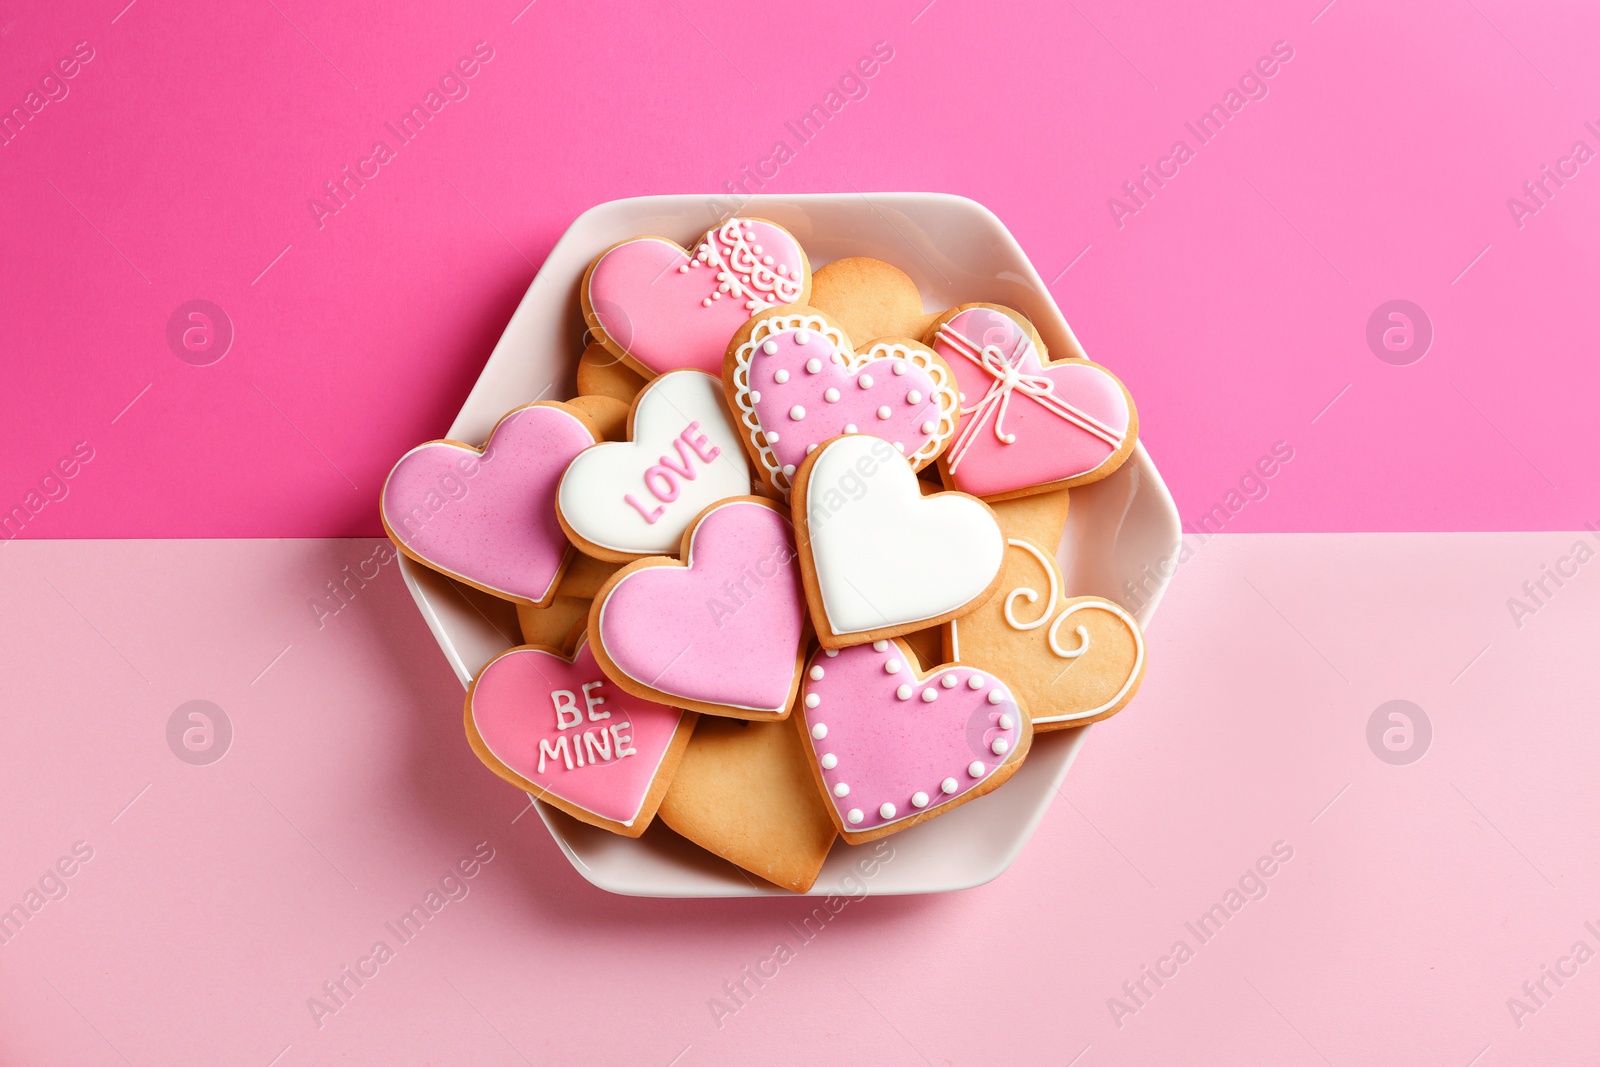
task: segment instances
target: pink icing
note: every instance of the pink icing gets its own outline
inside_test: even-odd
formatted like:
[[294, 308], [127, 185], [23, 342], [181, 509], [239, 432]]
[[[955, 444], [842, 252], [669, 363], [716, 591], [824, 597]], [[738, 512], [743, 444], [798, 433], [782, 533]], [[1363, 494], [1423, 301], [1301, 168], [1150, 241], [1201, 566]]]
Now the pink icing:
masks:
[[[846, 648], [833, 655], [821, 649], [811, 658], [797, 708], [832, 803], [848, 831], [871, 831], [960, 798], [987, 779], [1007, 758], [1021, 738], [1022, 715], [1004, 684], [992, 676], [957, 664], [917, 681], [907, 651], [895, 641], [880, 641]], [[920, 808], [913, 801], [919, 791], [928, 798]], [[911, 688], [907, 699], [897, 695], [901, 685]], [[882, 814], [884, 803], [895, 805], [893, 815]], [[973, 764], [981, 765], [981, 777], [969, 773]], [[942, 789], [947, 779], [955, 782], [952, 793]], [[1010, 716], [1010, 727], [1000, 726], [1001, 716]], [[1001, 754], [993, 751], [997, 740], [1004, 742]], [[857, 823], [850, 819], [852, 810], [862, 815]], [[891, 674], [887, 668], [897, 661], [900, 669]], [[954, 678], [953, 687], [942, 684], [947, 676]], [[843, 796], [837, 791], [841, 783], [849, 788]], [[989, 702], [994, 692], [1001, 694], [997, 702]]]
[[719, 506], [702, 520], [692, 535], [687, 567], [664, 566], [644, 568], [621, 579], [601, 606], [599, 637], [615, 665], [631, 678], [674, 696], [748, 710], [780, 712], [786, 708], [803, 630], [805, 603], [789, 519], [768, 507], [745, 500]]
[[[937, 434], [941, 415], [936, 397], [937, 386], [928, 372], [903, 357], [885, 355], [849, 368], [847, 358], [824, 333], [795, 327], [772, 335], [756, 346], [750, 356], [748, 397], [780, 470], [800, 466], [810, 446], [842, 433], [859, 432], [904, 445], [903, 452], [909, 456]], [[809, 338], [804, 345], [797, 342], [801, 335]], [[887, 408], [888, 418], [879, 417]], [[776, 351], [766, 352], [769, 343]]]
[[533, 406], [509, 414], [495, 429], [481, 458], [475, 450], [449, 442], [430, 442], [413, 449], [400, 459], [389, 475], [380, 498], [387, 528], [403, 545], [429, 565], [506, 596], [536, 601], [547, 595], [570, 545], [556, 518], [555, 502], [558, 483], [569, 461], [596, 441], [581, 421], [559, 407]]
[[586, 643], [572, 661], [532, 647], [512, 649], [491, 661], [477, 677], [470, 699], [470, 715], [484, 743], [501, 763], [555, 797], [610, 821], [630, 825], [637, 818], [681, 718], [680, 710], [635, 697], [605, 678]]
[[[1044, 367], [1028, 334], [1009, 317], [986, 308], [972, 308], [955, 316], [942, 327], [933, 347], [951, 365], [963, 396], [961, 429], [944, 456], [954, 487], [981, 497], [995, 495], [1035, 485], [1083, 477], [1095, 471], [1111, 458], [1130, 427], [1131, 414], [1127, 399], [1115, 378], [1101, 367], [1079, 360]], [[1008, 445], [1001, 434], [1015, 437]]]
[[685, 368], [699, 369], [720, 377], [725, 350], [734, 333], [758, 310], [798, 300], [803, 287], [803, 256], [795, 238], [776, 226], [762, 221], [734, 219], [705, 234], [690, 255], [661, 238], [642, 238], [617, 246], [602, 256], [589, 278], [589, 302], [607, 335], [634, 358], [656, 373]]

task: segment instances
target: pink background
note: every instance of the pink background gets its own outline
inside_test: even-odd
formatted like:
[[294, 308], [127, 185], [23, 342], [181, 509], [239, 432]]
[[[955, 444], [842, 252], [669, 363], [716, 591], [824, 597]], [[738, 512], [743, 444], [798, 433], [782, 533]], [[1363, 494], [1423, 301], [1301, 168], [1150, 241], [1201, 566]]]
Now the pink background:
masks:
[[[925, 189], [963, 193], [995, 209], [1033, 258], [1090, 352], [1122, 374], [1141, 404], [1146, 439], [1190, 520], [1209, 509], [1280, 439], [1299, 456], [1268, 499], [1233, 516], [1229, 530], [1551, 529], [1599, 519], [1600, 459], [1567, 433], [1592, 407], [1600, 179], [1586, 165], [1520, 230], [1505, 202], [1582, 139], [1598, 152], [1600, 8], [1577, 2], [1309, 0], [1305, 3], [981, 5], [952, 0], [725, 9], [699, 0], [319, 4], [301, 0], [219, 5], [171, 0], [59, 0], [4, 15], [0, 105], [10, 109], [81, 39], [96, 55], [0, 154], [8, 256], [0, 328], [8, 385], [0, 394], [0, 508], [9, 509], [80, 439], [96, 448], [94, 463], [28, 526], [28, 536], [376, 536], [380, 478], [403, 449], [446, 428], [544, 253], [578, 212], [602, 200], [646, 193], [720, 190], [786, 142], [794, 155], [766, 192]], [[1252, 101], [1120, 230], [1106, 202], [1169, 150], [1279, 40], [1294, 52]], [[1421, 304], [1436, 328], [1431, 352], [1409, 368], [1379, 363], [1364, 341], [1368, 315], [1394, 297]], [[209, 368], [180, 363], [164, 341], [169, 315], [196, 297], [219, 303], [237, 330], [231, 351]], [[481, 40], [495, 55], [412, 143], [402, 146], [386, 129]], [[881, 40], [894, 56], [807, 145], [788, 129]], [[382, 137], [396, 156], [322, 228], [307, 203]]]
[[[1460, 0], [1134, 7], [1090, 0], [1017, 12], [950, 0], [725, 11], [695, 0], [617, 4], [60, 2], [0, 11], [0, 115], [85, 39], [95, 55], [0, 153], [6, 268], [0, 295], [0, 514], [20, 504], [81, 440], [94, 456], [0, 553], [1, 909], [82, 840], [94, 855], [0, 952], [0, 1063], [997, 1062], [1570, 1063], [1600, 1042], [1600, 962], [1590, 962], [1519, 1029], [1505, 1002], [1580, 939], [1600, 950], [1600, 804], [1591, 785], [1600, 587], [1586, 566], [1518, 629], [1505, 601], [1570, 550], [1574, 534], [1286, 536], [1299, 531], [1559, 530], [1599, 519], [1600, 460], [1575, 432], [1592, 420], [1600, 178], [1590, 163], [1520, 228], [1505, 203], [1581, 139], [1600, 152], [1600, 14], [1589, 4]], [[854, 902], [721, 1029], [706, 1005], [810, 911], [801, 901], [666, 903], [608, 897], [580, 880], [522, 804], [460, 744], [459, 690], [392, 568], [320, 630], [306, 602], [372, 550], [380, 478], [404, 449], [445, 429], [545, 252], [578, 212], [613, 196], [720, 189], [782, 140], [796, 153], [763, 191], [934, 189], [962, 193], [993, 207], [1030, 253], [1090, 352], [1122, 375], [1140, 402], [1145, 440], [1191, 522], [1219, 503], [1279, 440], [1295, 450], [1262, 499], [1235, 508], [1221, 536], [1183, 567], [1151, 635], [1152, 671], [1134, 710], [1098, 729], [1030, 846], [1006, 877], [970, 894]], [[496, 858], [338, 1014], [315, 1025], [305, 1003], [481, 840]], [[479, 40], [495, 50], [469, 87], [320, 229], [306, 202], [377, 139]], [[1119, 1028], [1106, 1005], [1280, 839], [1296, 851], [1253, 902]], [[1279, 41], [1295, 54], [1226, 128], [1120, 228], [1107, 205]], [[236, 734], [220, 763], [189, 767], [166, 747], [172, 709], [197, 697], [222, 706]], [[1394, 297], [1420, 304], [1436, 334], [1421, 362], [1391, 367], [1367, 347], [1368, 316]], [[1366, 746], [1372, 709], [1399, 697], [1424, 707], [1435, 735], [1419, 763], [1390, 767]], [[168, 318], [193, 298], [221, 305], [237, 335], [219, 363], [191, 367], [167, 347]], [[787, 128], [880, 40], [894, 56], [808, 145]], [[289, 541], [72, 542], [100, 538], [297, 538]]]

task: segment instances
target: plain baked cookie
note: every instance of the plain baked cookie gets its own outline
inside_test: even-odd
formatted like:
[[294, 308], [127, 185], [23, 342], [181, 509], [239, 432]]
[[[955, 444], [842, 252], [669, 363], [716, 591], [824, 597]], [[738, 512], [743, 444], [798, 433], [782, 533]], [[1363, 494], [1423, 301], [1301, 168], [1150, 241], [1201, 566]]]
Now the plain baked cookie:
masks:
[[913, 280], [897, 267], [883, 261], [866, 257], [851, 257], [834, 261], [816, 270], [812, 279], [811, 305], [826, 313], [852, 337], [864, 342], [885, 337], [923, 337], [935, 315], [923, 312], [922, 298]]
[[702, 717], [658, 813], [668, 827], [708, 851], [769, 882], [793, 892], [807, 892], [815, 882], [836, 837], [835, 826], [813, 780], [806, 747], [788, 723], [743, 722], [724, 718]]
[[604, 395], [630, 405], [647, 380], [598, 343], [590, 343], [581, 355], [576, 372], [576, 384], [579, 395]]

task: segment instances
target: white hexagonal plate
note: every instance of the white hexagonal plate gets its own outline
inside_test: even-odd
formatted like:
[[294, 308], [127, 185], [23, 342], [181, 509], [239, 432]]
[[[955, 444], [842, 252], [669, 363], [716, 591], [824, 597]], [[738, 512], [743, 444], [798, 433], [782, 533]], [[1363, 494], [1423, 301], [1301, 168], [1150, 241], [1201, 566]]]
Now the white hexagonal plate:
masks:
[[[1026, 314], [1053, 354], [1085, 354], [1039, 275], [1002, 222], [980, 204], [961, 197], [931, 192], [754, 196], [737, 213], [776, 220], [798, 237], [815, 267], [846, 256], [869, 256], [895, 263], [916, 281], [929, 311], [976, 300], [1004, 304]], [[667, 236], [687, 245], [721, 218], [725, 199], [689, 195], [643, 197], [604, 203], [580, 215], [557, 243], [514, 314], [447, 437], [480, 443], [503, 413], [534, 398], [570, 398], [585, 331], [577, 303], [580, 280], [592, 257], [614, 243], [643, 234]], [[1040, 734], [1019, 773], [996, 792], [892, 838], [893, 860], [880, 865], [867, 885], [874, 894], [935, 893], [975, 887], [1000, 875], [1018, 855], [1059, 788], [1089, 729]], [[1142, 444], [1114, 476], [1074, 492], [1069, 522], [1059, 550], [1068, 595], [1094, 594], [1121, 600], [1125, 580], [1150, 583], [1144, 567], [1176, 552], [1181, 534], [1176, 506]], [[676, 836], [658, 820], [636, 841], [585, 825], [534, 800], [554, 840], [585, 878], [607, 891], [638, 896], [703, 897], [786, 895]], [[402, 573], [419, 608], [464, 686], [489, 659], [518, 640], [512, 607], [401, 558]], [[850, 847], [839, 841], [811, 895], [831, 893], [874, 846]], [[1163, 591], [1156, 588], [1135, 613], [1147, 625]]]

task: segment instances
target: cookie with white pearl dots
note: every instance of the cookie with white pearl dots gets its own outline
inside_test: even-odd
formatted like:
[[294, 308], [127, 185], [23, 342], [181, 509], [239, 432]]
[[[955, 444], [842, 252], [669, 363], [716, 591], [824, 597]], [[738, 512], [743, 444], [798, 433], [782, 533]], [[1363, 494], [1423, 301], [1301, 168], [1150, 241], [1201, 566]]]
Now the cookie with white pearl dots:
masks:
[[848, 843], [859, 844], [908, 829], [997, 789], [1018, 769], [1030, 750], [1033, 736], [1032, 722], [1018, 694], [1002, 678], [964, 664], [944, 664], [924, 673], [911, 647], [897, 638], [837, 650], [819, 649], [809, 661], [799, 701], [791, 717], [808, 749], [812, 771], [837, 828]]
[[785, 500], [789, 494], [798, 468], [822, 443], [837, 435], [864, 434], [888, 440], [915, 472], [927, 466], [941, 454], [956, 432], [960, 403], [953, 369], [931, 347], [910, 338], [881, 338], [858, 353], [846, 332], [825, 314], [810, 307], [796, 305], [759, 312], [732, 337], [723, 363], [722, 378], [729, 405], [740, 425], [741, 440], [764, 481]]

